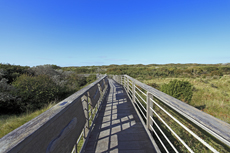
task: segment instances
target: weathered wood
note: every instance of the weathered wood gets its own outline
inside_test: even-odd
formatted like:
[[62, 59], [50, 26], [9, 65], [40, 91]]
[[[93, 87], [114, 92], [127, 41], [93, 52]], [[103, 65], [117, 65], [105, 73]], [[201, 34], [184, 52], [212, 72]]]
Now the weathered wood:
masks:
[[104, 102], [100, 111], [97, 118], [96, 118], [94, 127], [91, 133], [90, 132], [89, 140], [85, 148], [85, 153], [104, 152], [111, 152], [118, 153], [122, 152], [141, 153], [149, 153], [160, 152], [160, 150], [153, 145], [147, 133], [130, 100], [121, 85], [117, 84], [114, 80], [110, 80], [110, 91], [108, 97], [108, 99]]
[[104, 79], [99, 82], [102, 92], [104, 89], [105, 89]]
[[100, 93], [99, 88], [98, 88], [94, 96], [93, 98], [92, 96], [91, 102], [91, 106], [94, 108], [98, 101], [100, 97]]
[[6, 135], [0, 139], [0, 153], [6, 153], [4, 152], [13, 153], [17, 152], [20, 153], [30, 153], [45, 152], [49, 153], [53, 152], [57, 153], [70, 152], [73, 148], [73, 147], [85, 124], [86, 118], [83, 109], [81, 98], [84, 95], [94, 86], [98, 84], [101, 80], [106, 78], [108, 76], [105, 76], [100, 79], [96, 81], [67, 98], [45, 112], [13, 131]]
[[227, 123], [210, 115], [199, 110], [175, 98], [164, 93], [137, 80], [127, 75], [123, 75], [128, 79], [129, 79], [139, 86], [144, 89], [150, 93], [155, 97], [160, 100], [168, 106], [191, 121], [202, 128], [221, 141], [227, 145], [230, 146], [230, 124]]
[[147, 99], [146, 97], [147, 106], [147, 120], [146, 125], [149, 130], [152, 131], [150, 125], [153, 125], [153, 123], [151, 119], [151, 118], [153, 115], [153, 114], [150, 108], [153, 108], [153, 104], [150, 99], [152, 99], [153, 98], [152, 93], [151, 95], [148, 91], [147, 93]]

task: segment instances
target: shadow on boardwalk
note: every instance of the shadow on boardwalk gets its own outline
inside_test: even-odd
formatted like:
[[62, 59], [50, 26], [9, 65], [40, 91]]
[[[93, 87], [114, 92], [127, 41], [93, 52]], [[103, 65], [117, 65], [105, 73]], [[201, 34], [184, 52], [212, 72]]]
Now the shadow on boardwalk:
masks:
[[149, 139], [147, 134], [130, 101], [122, 86], [116, 83], [112, 80], [109, 80], [110, 86], [110, 91], [107, 100], [102, 105], [102, 107], [95, 121], [95, 124], [91, 134], [90, 135], [89, 140], [86, 146], [85, 151], [87, 153], [100, 152], [105, 153], [109, 152], [120, 153], [153, 153], [155, 149]]

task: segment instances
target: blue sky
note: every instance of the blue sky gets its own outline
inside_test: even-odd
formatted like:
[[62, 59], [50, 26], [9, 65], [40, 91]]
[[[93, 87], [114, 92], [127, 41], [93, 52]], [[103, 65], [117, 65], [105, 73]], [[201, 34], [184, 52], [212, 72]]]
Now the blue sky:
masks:
[[0, 63], [7, 63], [21, 65], [33, 66], [47, 64], [55, 64], [61, 66], [82, 66], [99, 65], [122, 64], [155, 64], [178, 63], [230, 63], [230, 0], [61, 0], [0, 0]]

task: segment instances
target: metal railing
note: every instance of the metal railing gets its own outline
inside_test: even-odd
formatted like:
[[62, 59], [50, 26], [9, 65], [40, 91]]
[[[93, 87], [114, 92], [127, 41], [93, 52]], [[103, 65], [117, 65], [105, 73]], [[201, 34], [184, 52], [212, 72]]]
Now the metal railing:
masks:
[[109, 85], [107, 76], [106, 75], [67, 98], [65, 99], [48, 110], [30, 121], [13, 131], [6, 135], [0, 139], [0, 153], [13, 153], [17, 152], [28, 153], [44, 152], [49, 153], [57, 153], [70, 152], [74, 153], [83, 151], [86, 144], [88, 140], [90, 132], [92, 129], [94, 121], [100, 109], [101, 104], [109, 90]]
[[162, 152], [228, 152], [230, 151], [230, 126], [229, 124], [218, 119], [195, 108], [162, 92], [147, 85], [138, 81], [127, 75], [116, 76], [117, 75], [112, 77], [114, 80], [122, 85], [126, 91], [130, 99], [136, 108], [136, 109], [148, 128], [159, 147]]

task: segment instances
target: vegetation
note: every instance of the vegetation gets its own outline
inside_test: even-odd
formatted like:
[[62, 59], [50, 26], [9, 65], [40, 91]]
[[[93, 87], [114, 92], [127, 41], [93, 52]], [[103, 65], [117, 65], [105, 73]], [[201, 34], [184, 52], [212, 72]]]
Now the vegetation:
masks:
[[17, 128], [29, 121], [35, 117], [39, 115], [47, 110], [53, 106], [54, 106], [54, 103], [49, 103], [41, 109], [34, 111], [33, 112], [29, 111], [25, 113], [19, 114], [10, 114], [0, 115], [0, 138]]
[[[94, 81], [97, 77], [94, 75], [87, 76], [78, 74], [98, 74], [96, 73], [107, 74], [113, 74], [115, 75], [126, 74], [140, 81], [177, 98], [203, 111], [228, 123], [230, 123], [230, 103], [229, 99], [230, 91], [230, 63], [225, 64], [173, 64], [159, 65], [155, 64], [147, 65], [120, 65], [98, 66], [70, 67], [61, 67], [53, 65], [47, 65], [32, 67], [25, 67], [6, 64], [0, 64], [0, 112], [3, 114], [0, 117], [0, 127], [5, 131], [1, 133], [7, 134], [6, 129], [10, 129], [13, 125], [9, 124], [12, 119], [12, 124], [15, 122], [11, 117], [17, 120], [23, 119], [23, 115], [28, 114], [28, 110], [32, 110], [34, 113], [47, 107], [48, 103], [56, 100], [57, 101], [68, 96], [90, 82]], [[205, 150], [200, 143], [189, 139], [190, 135], [181, 129], [165, 114], [156, 107], [155, 105], [156, 110], [168, 124], [170, 124], [180, 137], [184, 138], [187, 143], [189, 143], [196, 152], [202, 152]], [[214, 144], [214, 140], [206, 133], [193, 125], [188, 124], [188, 121], [165, 106], [159, 100], [155, 99], [155, 101], [159, 101], [159, 104], [180, 120], [201, 137], [208, 140], [209, 143], [213, 143], [220, 152], [223, 147], [218, 144]], [[179, 144], [175, 144], [178, 142], [171, 135], [171, 133], [166, 131], [166, 135], [172, 138], [177, 149], [184, 153], [185, 149]], [[141, 101], [140, 97], [137, 98]], [[21, 124], [26, 122], [22, 121]]]
[[25, 75], [21, 75], [13, 82], [13, 86], [17, 89], [16, 93], [14, 94], [20, 96], [20, 101], [17, 102], [17, 104], [13, 110], [17, 112], [24, 112], [27, 110], [34, 110], [42, 108], [44, 105], [53, 100], [56, 98], [61, 98], [61, 94], [62, 96], [64, 91], [65, 90], [61, 89], [61, 86], [57, 86], [53, 80], [48, 76], [47, 75], [43, 75], [35, 76], [36, 77]]
[[157, 78], [167, 78], [171, 77], [176, 78], [198, 78], [196, 77], [204, 78], [208, 77], [217, 76], [229, 75], [230, 73], [230, 63], [225, 63], [227, 64], [168, 64], [162, 65], [156, 64], [144, 65], [140, 64], [136, 65], [119, 65], [99, 66], [94, 66], [72, 67], [63, 67], [62, 69], [66, 71], [74, 71], [78, 73], [87, 74], [96, 74], [94, 73], [110, 74], [119, 75], [126, 74], [141, 81], [142, 80], [149, 80]]
[[[229, 152], [230, 148], [222, 143], [205, 131], [188, 120], [177, 112], [170, 108], [166, 105], [160, 100], [154, 97], [153, 100], [159, 104], [157, 106], [154, 102], [153, 106], [154, 110], [173, 130], [194, 152], [212, 152], [207, 148], [184, 129], [168, 115], [159, 108], [159, 105], [180, 121], [180, 122], [191, 130], [213, 147], [220, 152]], [[166, 126], [158, 117], [154, 112], [153, 114], [154, 120], [158, 125], [164, 132], [167, 137], [176, 148], [180, 152], [189, 152], [178, 140]], [[148, 84], [153, 85], [161, 89], [163, 86], [171, 84], [173, 85], [177, 84], [173, 82], [192, 82], [189, 80], [194, 80], [194, 78], [163, 78], [157, 79], [153, 80], [146, 80], [145, 83]], [[215, 83], [210, 81], [214, 81], [213, 80], [221, 82], [224, 84], [230, 80], [230, 75], [225, 75], [218, 80], [217, 76], [209, 78], [209, 81], [198, 78], [195, 79], [199, 80], [198, 86], [200, 82], [205, 82], [205, 84], [210, 83], [207, 89], [210, 88], [217, 89], [221, 87]], [[137, 87], [141, 90], [136, 90], [137, 94], [137, 100], [140, 101], [143, 106], [146, 107], [145, 101], [146, 97], [143, 93], [147, 94], [147, 91], [138, 86]], [[170, 152], [174, 152], [174, 150], [155, 125], [155, 122], [153, 125], [155, 130], [169, 151]], [[216, 107], [209, 105], [213, 110], [218, 112], [218, 113], [222, 114], [221, 111], [223, 111], [227, 114], [229, 114], [229, 104], [225, 103], [225, 109], [219, 107], [220, 103], [216, 103]], [[154, 139], [160, 148], [160, 150], [164, 150], [155, 134], [153, 134]], [[194, 94], [199, 93], [199, 88], [198, 90], [197, 86], [191, 88]], [[142, 106], [138, 103], [137, 103], [140, 113], [145, 112]], [[198, 105], [197, 108], [202, 110], [206, 110], [205, 105]], [[200, 100], [202, 96], [198, 95], [196, 98]], [[194, 103], [199, 104], [195, 99]], [[223, 118], [223, 120], [229, 123], [228, 121]], [[229, 86], [227, 88], [229, 91]], [[142, 97], [140, 99], [139, 95]], [[146, 119], [143, 117], [144, 121]]]
[[189, 82], [192, 86], [192, 95], [191, 100], [187, 101], [191, 105], [205, 112], [226, 122], [230, 123], [230, 102], [229, 98], [230, 92], [230, 62], [225, 64], [167, 64], [163, 65], [157, 64], [144, 65], [140, 64], [136, 65], [120, 65], [98, 66], [70, 67], [65, 67], [61, 69], [65, 70], [69, 70], [84, 73], [93, 73], [112, 74], [117, 75], [126, 74], [159, 90], [162, 90], [162, 86], [169, 83], [171, 81], [175, 80], [185, 81]]
[[157, 83], [160, 89], [164, 84], [168, 84], [171, 81], [176, 79], [178, 80], [190, 82], [193, 86], [192, 91], [193, 89], [193, 96], [190, 103], [189, 104], [211, 115], [224, 121], [228, 123], [230, 123], [230, 102], [229, 98], [230, 92], [230, 75], [225, 75], [221, 77], [216, 76], [204, 78], [157, 78], [150, 80], [144, 80], [143, 83], [150, 84]]
[[20, 126], [34, 117], [38, 115], [50, 107], [49, 103], [52, 102], [52, 103], [57, 102], [67, 97], [86, 85], [96, 80], [96, 75], [90, 75], [87, 77], [80, 75], [73, 71], [63, 71], [60, 66], [52, 65], [44, 65], [33, 67], [26, 67], [14, 65], [6, 64], [0, 64], [0, 128], [1, 126], [0, 134], [1, 136]]
[[[190, 84], [189, 87], [190, 98], [189, 104], [207, 113], [228, 123], [230, 123], [230, 103], [229, 99], [230, 91], [230, 63], [226, 64], [215, 64], [211, 65], [205, 64], [179, 64], [157, 65], [147, 65], [125, 66], [125, 65], [113, 67], [108, 68], [108, 70], [114, 69], [115, 73], [114, 74], [127, 74], [134, 78], [159, 90], [163, 91], [165, 87], [170, 88], [170, 84], [172, 84], [171, 89], [176, 91], [179, 86], [173, 87], [178, 81], [184, 82], [188, 82], [185, 84]], [[230, 152], [230, 148], [222, 143], [212, 136], [194, 124], [189, 121], [185, 118], [167, 106], [158, 99], [154, 98], [157, 103], [190, 129], [218, 151], [221, 152]], [[179, 137], [183, 139], [194, 152], [212, 152], [203, 145], [190, 134], [181, 127], [165, 113], [156, 105], [154, 104], [153, 108], [170, 127], [177, 133]], [[179, 152], [189, 152], [168, 129], [159, 119], [154, 113], [153, 116], [154, 119], [174, 145]], [[159, 134], [166, 146], [169, 150], [169, 152], [174, 152], [170, 146], [164, 138], [160, 131], [154, 126], [157, 133]], [[145, 104], [140, 97], [136, 97], [142, 104], [145, 108]], [[136, 90], [143, 99], [147, 99], [144, 95]], [[160, 145], [159, 141], [156, 141], [161, 150], [165, 150]], [[138, 104], [140, 112], [145, 110]], [[186, 102], [186, 99], [178, 97], [176, 97]], [[158, 140], [156, 136], [154, 136], [154, 140]], [[113, 74], [111, 70], [109, 73]], [[145, 94], [147, 93], [141, 89]]]
[[83, 76], [79, 76], [76, 72], [70, 71], [65, 71], [61, 70], [59, 66], [53, 65], [43, 65], [30, 68], [30, 67], [17, 66], [8, 64], [0, 64], [0, 110], [1, 114], [18, 114], [26, 112], [27, 110], [34, 111], [43, 108], [48, 102], [55, 101], [65, 98], [78, 90], [83, 86], [90, 82], [94, 81], [97, 77], [95, 75], [91, 75], [87, 78]]
[[193, 95], [192, 86], [188, 81], [181, 81], [176, 79], [172, 81], [171, 81], [167, 84], [162, 85], [161, 89], [162, 91], [163, 92], [176, 98], [184, 102], [189, 103], [190, 103]]

